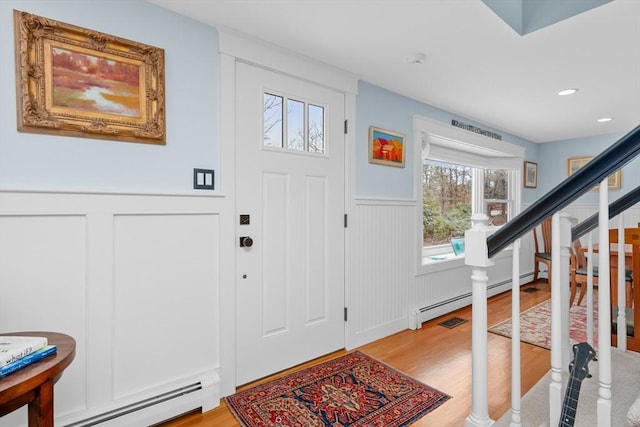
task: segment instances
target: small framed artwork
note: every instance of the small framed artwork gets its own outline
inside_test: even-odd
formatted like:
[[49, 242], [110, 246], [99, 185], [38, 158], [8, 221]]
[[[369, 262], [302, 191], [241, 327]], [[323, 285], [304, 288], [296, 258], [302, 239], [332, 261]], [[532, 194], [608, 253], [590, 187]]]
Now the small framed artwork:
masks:
[[405, 135], [403, 134], [371, 126], [369, 129], [369, 162], [371, 163], [399, 167], [405, 167]]
[[[568, 166], [567, 168], [568, 176], [570, 176], [576, 172], [594, 158], [591, 156], [584, 156], [582, 157], [576, 157], [568, 159]], [[608, 177], [608, 189], [620, 189], [621, 185], [621, 170], [619, 169]], [[598, 187], [597, 185], [592, 189], [597, 189]]]
[[151, 46], [16, 10], [14, 16], [18, 131], [28, 132], [165, 145], [164, 49]]
[[538, 165], [534, 162], [524, 161], [524, 187], [529, 188], [537, 188]]

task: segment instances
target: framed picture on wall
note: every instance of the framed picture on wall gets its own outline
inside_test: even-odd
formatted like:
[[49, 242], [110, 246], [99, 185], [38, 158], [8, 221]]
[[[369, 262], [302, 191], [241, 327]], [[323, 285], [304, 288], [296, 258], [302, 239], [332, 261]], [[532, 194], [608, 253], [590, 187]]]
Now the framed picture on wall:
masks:
[[[568, 159], [567, 171], [569, 177], [576, 172], [590, 161], [592, 160], [594, 156], [584, 156], [582, 157], [574, 157]], [[608, 177], [608, 189], [620, 189], [621, 185], [621, 170], [619, 169]], [[599, 187], [596, 186], [592, 189], [596, 189]]]
[[369, 162], [371, 163], [399, 167], [405, 167], [405, 135], [400, 133], [395, 132], [372, 126], [369, 129]]
[[533, 162], [525, 161], [524, 164], [524, 187], [529, 188], [537, 188], [538, 167], [537, 163]]
[[16, 10], [14, 16], [18, 131], [165, 145], [164, 49], [151, 46]]

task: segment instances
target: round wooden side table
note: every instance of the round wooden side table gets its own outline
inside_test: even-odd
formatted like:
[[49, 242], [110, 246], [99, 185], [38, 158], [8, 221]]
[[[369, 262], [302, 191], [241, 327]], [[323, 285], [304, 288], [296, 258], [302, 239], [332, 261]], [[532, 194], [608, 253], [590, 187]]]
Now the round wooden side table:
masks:
[[48, 338], [48, 343], [57, 345], [57, 352], [45, 358], [0, 379], [0, 417], [5, 415], [23, 406], [28, 404], [28, 427], [54, 427], [53, 400], [53, 386], [62, 373], [70, 364], [74, 358], [76, 344], [73, 338], [65, 334], [50, 332], [28, 332], [4, 333], [0, 335], [37, 336], [44, 336]]

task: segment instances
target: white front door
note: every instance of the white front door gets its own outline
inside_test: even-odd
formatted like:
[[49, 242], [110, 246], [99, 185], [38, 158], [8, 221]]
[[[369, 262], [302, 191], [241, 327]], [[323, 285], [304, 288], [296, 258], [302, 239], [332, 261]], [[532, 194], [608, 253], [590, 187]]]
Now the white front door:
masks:
[[243, 384], [293, 366], [344, 347], [344, 139], [344, 94], [304, 81], [237, 62], [236, 87], [236, 129], [237, 237], [237, 373], [236, 384]]

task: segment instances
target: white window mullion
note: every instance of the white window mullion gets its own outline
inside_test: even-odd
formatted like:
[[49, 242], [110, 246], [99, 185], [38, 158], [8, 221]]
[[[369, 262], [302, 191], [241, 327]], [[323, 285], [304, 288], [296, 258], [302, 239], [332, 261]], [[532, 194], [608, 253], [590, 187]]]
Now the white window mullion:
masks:
[[308, 105], [305, 101], [303, 111], [304, 111], [303, 126], [304, 129], [303, 134], [304, 132], [303, 139], [304, 137], [303, 146], [303, 151], [309, 152], [310, 136], [310, 132], [309, 109]]
[[481, 213], [486, 213], [486, 209], [484, 201], [484, 170], [479, 168], [473, 168], [472, 193], [472, 214]]

